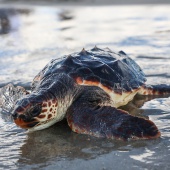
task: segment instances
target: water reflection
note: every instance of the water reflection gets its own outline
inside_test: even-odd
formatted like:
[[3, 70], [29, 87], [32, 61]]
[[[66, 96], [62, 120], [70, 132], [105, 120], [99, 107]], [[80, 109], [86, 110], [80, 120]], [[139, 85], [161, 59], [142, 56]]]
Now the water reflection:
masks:
[[[64, 159], [70, 160], [79, 159], [87, 160], [90, 159], [94, 159], [100, 155], [107, 154], [113, 152], [128, 152], [135, 148], [147, 147], [151, 141], [146, 140], [138, 141], [132, 141], [128, 142], [113, 140], [102, 139], [93, 137], [86, 135], [77, 134], [71, 131], [68, 125], [66, 120], [62, 120], [64, 121], [58, 123], [51, 127], [42, 131], [32, 132], [34, 133], [28, 133], [28, 136], [24, 143], [20, 149], [21, 151], [21, 155], [18, 161], [18, 163], [22, 165], [27, 164], [42, 164], [45, 166], [47, 161], [53, 159], [57, 161]], [[145, 102], [153, 99], [153, 95], [152, 97], [141, 96], [137, 96], [134, 100], [123, 108], [128, 111], [132, 114], [138, 115], [137, 111], [139, 107], [143, 106]], [[159, 143], [159, 140], [155, 140], [155, 142]], [[133, 110], [131, 108], [133, 104]], [[145, 115], [141, 115], [142, 118]], [[130, 157], [133, 158], [133, 156]]]
[[62, 10], [58, 15], [60, 20], [63, 21], [72, 20], [74, 17], [71, 10]]
[[135, 46], [133, 45], [138, 46], [144, 45], [142, 44], [148, 45], [149, 42], [145, 39], [142, 37], [129, 37], [127, 38], [122, 40], [119, 44], [119, 45], [123, 47], [124, 46]]
[[127, 146], [127, 142], [109, 140], [105, 140], [92, 137], [85, 135], [75, 134], [77, 133], [72, 132], [68, 126], [66, 121], [63, 121], [59, 123], [46, 130], [32, 133], [29, 133], [28, 136], [23, 145], [20, 149], [21, 151], [21, 155], [18, 161], [19, 164], [46, 164], [46, 162], [55, 158], [56, 161], [62, 160], [63, 158], [69, 160], [73, 160], [78, 158], [87, 160], [88, 159], [93, 159], [101, 155], [109, 153], [115, 151], [120, 150], [118, 151], [125, 152], [130, 151], [133, 147], [137, 148], [147, 146], [147, 141], [132, 141], [130, 146], [128, 148]]
[[9, 10], [1, 9], [0, 10], [0, 26], [1, 24], [0, 34], [5, 34], [9, 32], [11, 28], [10, 22], [9, 19], [9, 13], [7, 11]]
[[147, 114], [142, 114], [146, 111], [142, 109], [141, 110], [142, 106], [144, 106], [145, 103], [154, 99], [159, 99], [159, 98], [163, 100], [163, 98], [165, 98], [169, 97], [169, 95], [157, 96], [146, 96], [136, 95], [133, 100], [126, 105], [125, 106], [121, 106], [120, 108], [127, 111], [128, 112], [132, 115], [140, 117], [147, 119], [149, 119], [149, 116], [147, 116], [151, 114], [145, 115]]
[[12, 31], [15, 31], [19, 29], [21, 22], [20, 24], [20, 20], [19, 15], [24, 14], [24, 15], [28, 15], [31, 11], [27, 9], [22, 9], [6, 8], [0, 8], [0, 34], [7, 34]]
[[[0, 8], [0, 33], [0, 87], [10, 82], [30, 87], [29, 84], [33, 78], [52, 58], [57, 58], [63, 55], [80, 50], [84, 47], [91, 48], [95, 45], [99, 45], [99, 47], [108, 47], [116, 51], [123, 50], [138, 62], [141, 67], [147, 75], [148, 81], [151, 85], [155, 82], [160, 83], [169, 83], [169, 71], [170, 37], [169, 30], [170, 24], [169, 6], [116, 6], [80, 7], [76, 8], [72, 7], [33, 7], [27, 8], [28, 7], [9, 9]], [[26, 134], [12, 123], [8, 114], [1, 115], [0, 120], [0, 166], [9, 169], [17, 169], [23, 165], [24, 170], [26, 165], [30, 165], [30, 169], [40, 165], [45, 166], [56, 160], [68, 160], [75, 166], [80, 163], [78, 158], [89, 161], [84, 164], [92, 168], [89, 162], [93, 163], [94, 167], [98, 167], [102, 164], [101, 159], [106, 163], [106, 168], [113, 170], [113, 163], [116, 169], [127, 169], [133, 167], [137, 168], [141, 165], [135, 157], [138, 156], [145, 161], [152, 160], [152, 165], [147, 166], [144, 161], [142, 165], [145, 169], [149, 169], [155, 163], [161, 162], [162, 168], [158, 167], [158, 169], [165, 169], [170, 155], [169, 146], [170, 139], [169, 130], [169, 99], [164, 100], [162, 98], [149, 101], [150, 99], [144, 100], [139, 98], [132, 102], [124, 108], [132, 114], [144, 117], [153, 120], [161, 131], [162, 135], [160, 139], [152, 141], [136, 141], [124, 142], [99, 139], [73, 133], [68, 126], [66, 122], [62, 124], [58, 124], [48, 129], [30, 134]], [[110, 163], [110, 168], [108, 168], [107, 163]], [[141, 109], [138, 109], [147, 101]], [[146, 155], [151, 152], [153, 155]], [[64, 161], [61, 165], [66, 165]], [[77, 163], [74, 159], [78, 159]], [[130, 159], [129, 155], [133, 156]], [[107, 161], [108, 156], [111, 156]], [[50, 169], [56, 169], [55, 167]]]

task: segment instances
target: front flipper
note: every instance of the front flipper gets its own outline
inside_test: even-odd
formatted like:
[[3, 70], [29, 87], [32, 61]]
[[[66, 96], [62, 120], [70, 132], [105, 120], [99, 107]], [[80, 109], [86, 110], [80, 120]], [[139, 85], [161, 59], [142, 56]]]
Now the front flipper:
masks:
[[138, 94], [143, 95], [167, 95], [169, 94], [170, 96], [170, 85], [163, 84], [160, 84], [156, 85], [145, 85], [142, 87], [141, 88], [138, 92]]
[[101, 137], [115, 139], [113, 138], [126, 140], [131, 139], [152, 139], [160, 137], [160, 133], [155, 125], [152, 121], [137, 117], [135, 117], [122, 110], [107, 106], [96, 106], [89, 104], [85, 102], [86, 101], [82, 102], [77, 101], [68, 109], [66, 117], [69, 125], [71, 129], [75, 132], [83, 134], [87, 134], [98, 137]]

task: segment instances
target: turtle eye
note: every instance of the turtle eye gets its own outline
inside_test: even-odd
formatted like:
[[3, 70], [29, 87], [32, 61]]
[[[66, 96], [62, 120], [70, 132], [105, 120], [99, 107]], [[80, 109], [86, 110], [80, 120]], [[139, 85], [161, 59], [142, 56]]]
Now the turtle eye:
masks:
[[38, 116], [41, 112], [41, 105], [38, 105], [34, 106], [34, 107], [31, 112], [30, 114], [34, 117]]

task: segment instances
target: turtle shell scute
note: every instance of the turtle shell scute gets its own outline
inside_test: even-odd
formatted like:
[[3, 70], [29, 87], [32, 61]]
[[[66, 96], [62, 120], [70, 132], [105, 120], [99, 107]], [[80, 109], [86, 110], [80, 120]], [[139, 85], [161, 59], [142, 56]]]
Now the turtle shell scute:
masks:
[[[131, 91], [138, 88], [145, 83], [146, 79], [143, 72], [136, 62], [129, 57], [123, 51], [117, 52], [119, 53], [114, 52], [108, 48], [103, 49], [97, 48], [99, 47], [95, 47], [87, 51], [84, 49], [80, 52], [73, 53], [69, 55], [64, 56], [61, 58], [52, 60], [49, 64], [47, 64], [44, 68], [34, 79], [33, 84], [33, 88], [36, 87], [36, 84], [43, 79], [44, 79], [50, 75], [55, 74], [67, 74], [77, 82], [77, 81], [82, 85], [88, 83], [92, 85], [100, 81], [101, 87], [108, 87], [108, 89], [112, 89], [116, 92], [121, 93], [121, 91]], [[84, 80], [86, 83], [83, 84]]]

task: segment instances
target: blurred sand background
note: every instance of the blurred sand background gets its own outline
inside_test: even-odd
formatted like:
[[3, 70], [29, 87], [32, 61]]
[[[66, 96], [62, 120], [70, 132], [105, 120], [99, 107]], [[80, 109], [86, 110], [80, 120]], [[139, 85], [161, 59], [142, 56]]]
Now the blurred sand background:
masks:
[[13, 3], [18, 4], [18, 3], [25, 4], [29, 4], [48, 5], [52, 4], [61, 5], [124, 5], [141, 4], [170, 4], [170, 0], [0, 0], [0, 3], [3, 4]]

